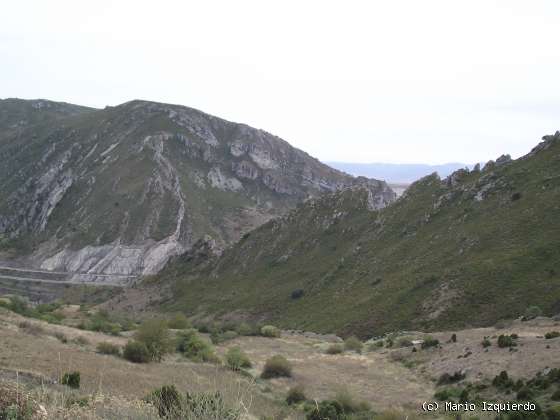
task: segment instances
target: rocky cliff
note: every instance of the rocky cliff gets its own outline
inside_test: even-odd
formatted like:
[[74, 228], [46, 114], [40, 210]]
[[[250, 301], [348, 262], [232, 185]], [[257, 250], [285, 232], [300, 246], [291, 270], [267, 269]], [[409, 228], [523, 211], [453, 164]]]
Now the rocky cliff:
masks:
[[395, 199], [395, 195], [385, 182], [353, 177], [328, 167], [279, 138], [264, 131], [224, 120], [187, 107], [138, 100], [100, 110], [42, 100], [32, 101], [10, 99], [0, 101], [0, 156], [3, 162], [0, 168], [0, 245], [5, 252], [18, 257], [27, 256], [29, 261], [46, 269], [123, 274], [135, 273], [148, 274], [158, 272], [170, 257], [184, 252], [201, 239], [212, 242], [217, 252], [237, 240], [245, 233], [271, 219], [285, 213], [310, 197], [358, 185], [368, 190], [368, 206], [373, 209], [382, 208]]

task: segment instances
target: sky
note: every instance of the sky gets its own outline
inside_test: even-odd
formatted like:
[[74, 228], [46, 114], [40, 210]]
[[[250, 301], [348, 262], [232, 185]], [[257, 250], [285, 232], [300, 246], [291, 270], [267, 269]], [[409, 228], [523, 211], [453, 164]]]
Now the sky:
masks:
[[560, 1], [475, 0], [295, 1], [192, 1], [20, 0], [4, 2], [0, 15], [0, 97], [42, 98], [98, 107], [142, 99], [187, 105], [224, 118], [268, 130], [323, 161], [410, 163], [480, 162], [508, 153], [515, 158], [527, 153], [544, 135], [560, 130]]

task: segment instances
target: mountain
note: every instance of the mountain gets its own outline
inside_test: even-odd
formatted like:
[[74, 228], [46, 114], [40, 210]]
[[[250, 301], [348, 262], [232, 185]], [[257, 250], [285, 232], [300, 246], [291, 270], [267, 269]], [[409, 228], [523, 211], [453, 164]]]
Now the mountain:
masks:
[[212, 257], [204, 244], [173, 262], [146, 286], [148, 291], [170, 289], [151, 307], [156, 310], [183, 311], [194, 316], [231, 317], [271, 322], [282, 327], [366, 337], [400, 329], [436, 329], [490, 325], [501, 319], [517, 317], [533, 304], [549, 315], [560, 312], [560, 131], [545, 138], [528, 156], [513, 161], [507, 155], [471, 170], [461, 169], [443, 180], [435, 173], [412, 184], [401, 198], [383, 209], [369, 209], [367, 191], [359, 187], [338, 191], [304, 203], [284, 217], [272, 220], [244, 236], [242, 240], [218, 257]]
[[275, 217], [282, 215], [307, 198], [355, 185], [361, 185], [369, 190], [371, 207], [380, 208], [394, 200], [395, 195], [384, 182], [353, 177], [333, 169], [267, 132], [224, 120], [187, 107], [137, 100], [104, 109], [95, 109], [43, 100], [6, 99], [0, 102], [0, 207], [0, 256], [24, 258], [26, 263], [47, 269], [77, 272], [151, 274], [161, 269], [169, 257], [184, 252], [200, 239], [212, 243], [215, 253], [239, 239], [244, 233]]
[[378, 179], [383, 179], [390, 183], [411, 183], [423, 177], [436, 172], [441, 177], [446, 177], [455, 171], [461, 169], [468, 167], [472, 169], [473, 165], [469, 165], [462, 163], [449, 163], [438, 165], [416, 164], [401, 164], [379, 163], [358, 163], [336, 162], [325, 162], [330, 166], [344, 172], [357, 176], [363, 176]]

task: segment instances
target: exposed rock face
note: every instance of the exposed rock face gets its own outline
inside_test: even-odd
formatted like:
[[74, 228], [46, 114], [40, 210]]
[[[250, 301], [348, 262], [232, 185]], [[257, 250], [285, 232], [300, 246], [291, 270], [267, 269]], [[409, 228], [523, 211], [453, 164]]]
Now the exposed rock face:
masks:
[[85, 272], [131, 274], [158, 272], [169, 258], [190, 249], [199, 240], [211, 241], [216, 252], [240, 238], [244, 233], [273, 218], [284, 214], [298, 203], [324, 193], [357, 186], [368, 188], [368, 206], [372, 209], [382, 208], [395, 199], [395, 195], [385, 182], [352, 177], [329, 167], [267, 132], [217, 118], [187, 107], [142, 101], [132, 101], [119, 106], [97, 110], [46, 101], [0, 100], [0, 156], [8, 163], [0, 168], [0, 238], [11, 247], [18, 242], [33, 243], [34, 249], [19, 250], [20, 254], [31, 254], [31, 260], [44, 268]]

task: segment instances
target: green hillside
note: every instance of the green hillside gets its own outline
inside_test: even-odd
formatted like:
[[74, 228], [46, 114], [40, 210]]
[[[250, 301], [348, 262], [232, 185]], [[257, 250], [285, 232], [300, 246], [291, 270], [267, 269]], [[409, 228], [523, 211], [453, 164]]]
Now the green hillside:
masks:
[[173, 297], [164, 304], [164, 310], [182, 310], [193, 315], [232, 316], [272, 322], [282, 327], [345, 334], [354, 333], [366, 337], [397, 329], [443, 329], [464, 326], [490, 325], [500, 319], [517, 317], [532, 305], [538, 305], [547, 314], [560, 313], [560, 136], [549, 136], [527, 156], [514, 161], [504, 157], [472, 171], [460, 170], [444, 181], [433, 174], [417, 182], [395, 203], [379, 211], [367, 210], [367, 194], [357, 187], [307, 202], [283, 218], [272, 220], [249, 234], [218, 258], [208, 260], [203, 249], [175, 259], [157, 278], [157, 282], [173, 284]]

